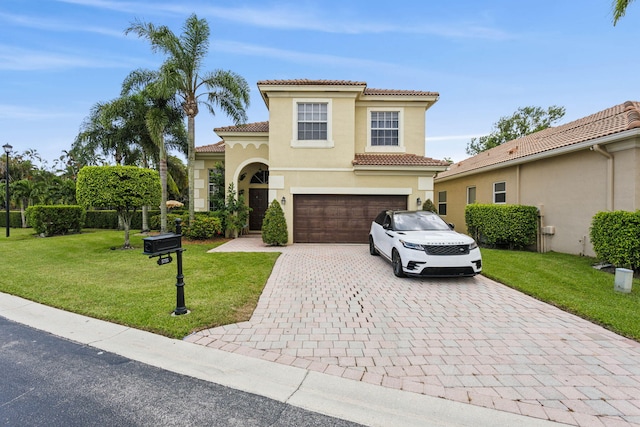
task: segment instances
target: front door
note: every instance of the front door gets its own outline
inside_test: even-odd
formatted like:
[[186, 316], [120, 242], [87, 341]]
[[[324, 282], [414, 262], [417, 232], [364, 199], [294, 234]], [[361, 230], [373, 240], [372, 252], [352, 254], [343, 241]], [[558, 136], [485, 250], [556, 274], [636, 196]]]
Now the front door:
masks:
[[267, 200], [268, 198], [268, 189], [250, 188], [249, 191], [249, 206], [252, 210], [249, 217], [249, 230], [258, 231], [262, 229], [262, 224], [265, 213], [268, 206]]

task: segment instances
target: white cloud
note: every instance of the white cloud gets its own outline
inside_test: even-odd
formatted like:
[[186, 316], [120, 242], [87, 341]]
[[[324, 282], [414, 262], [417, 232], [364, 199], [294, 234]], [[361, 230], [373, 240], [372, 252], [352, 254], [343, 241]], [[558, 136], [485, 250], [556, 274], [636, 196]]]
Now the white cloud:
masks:
[[18, 105], [0, 104], [0, 120], [48, 120], [66, 118], [74, 118], [78, 116], [77, 114], [68, 112], [61, 112], [58, 110], [46, 110], [35, 108], [26, 107]]
[[0, 70], [13, 71], [59, 70], [73, 68], [135, 68], [140, 66], [140, 58], [125, 58], [98, 56], [81, 53], [66, 53], [27, 49], [4, 45], [0, 45]]
[[99, 34], [111, 37], [125, 37], [123, 30], [114, 30], [109, 28], [93, 26], [85, 26], [81, 24], [40, 18], [30, 16], [10, 14], [0, 12], [0, 20], [7, 22], [11, 24], [39, 30], [59, 32], [81, 32]]
[[[305, 64], [319, 64], [335, 66], [361, 67], [365, 68], [369, 67], [386, 68], [399, 68], [396, 64], [327, 54], [318, 54], [280, 49], [257, 45], [243, 43], [232, 41], [218, 40], [212, 45], [212, 49], [222, 52], [226, 52], [244, 55], [273, 58], [293, 62]], [[401, 67], [406, 71], [407, 67]]]
[[211, 6], [200, 3], [165, 3], [125, 2], [105, 0], [57, 0], [67, 3], [111, 10], [124, 13], [179, 13], [188, 15], [197, 9], [199, 15], [209, 16], [256, 27], [286, 30], [297, 30], [344, 34], [372, 34], [391, 33], [432, 35], [447, 38], [469, 38], [495, 40], [503, 40], [513, 38], [510, 34], [502, 30], [490, 27], [474, 22], [450, 22], [438, 24], [426, 24], [423, 18], [418, 26], [407, 23], [400, 25], [392, 25], [385, 22], [365, 21], [358, 21], [359, 14], [357, 10], [342, 19], [332, 11], [319, 8], [305, 8], [298, 2], [285, 6], [280, 5], [261, 7], [223, 7]]

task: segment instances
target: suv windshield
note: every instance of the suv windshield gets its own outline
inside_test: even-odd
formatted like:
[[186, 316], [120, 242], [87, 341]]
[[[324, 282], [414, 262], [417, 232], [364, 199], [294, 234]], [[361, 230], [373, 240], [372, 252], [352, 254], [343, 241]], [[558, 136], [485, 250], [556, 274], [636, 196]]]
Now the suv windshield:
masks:
[[394, 225], [394, 229], [397, 231], [425, 231], [446, 230], [450, 230], [450, 226], [437, 215], [427, 212], [408, 212], [406, 213], [395, 213], [393, 217]]

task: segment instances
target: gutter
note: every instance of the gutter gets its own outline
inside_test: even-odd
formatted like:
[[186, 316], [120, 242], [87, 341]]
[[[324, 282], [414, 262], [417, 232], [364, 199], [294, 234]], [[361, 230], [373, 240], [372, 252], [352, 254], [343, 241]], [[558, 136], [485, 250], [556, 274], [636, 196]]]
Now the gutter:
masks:
[[607, 211], [613, 211], [614, 205], [614, 163], [613, 156], [604, 148], [598, 144], [593, 144], [590, 148], [590, 150], [598, 153], [607, 158]]

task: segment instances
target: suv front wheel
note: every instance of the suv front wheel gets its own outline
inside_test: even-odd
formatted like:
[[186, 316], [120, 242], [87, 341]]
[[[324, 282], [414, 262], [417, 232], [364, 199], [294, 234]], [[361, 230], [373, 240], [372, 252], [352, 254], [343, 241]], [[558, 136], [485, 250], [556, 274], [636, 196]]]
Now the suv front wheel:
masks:
[[401, 277], [399, 278], [405, 277], [405, 275], [402, 266], [402, 261], [400, 256], [397, 250], [393, 248], [392, 255], [392, 262], [393, 272], [396, 277]]

